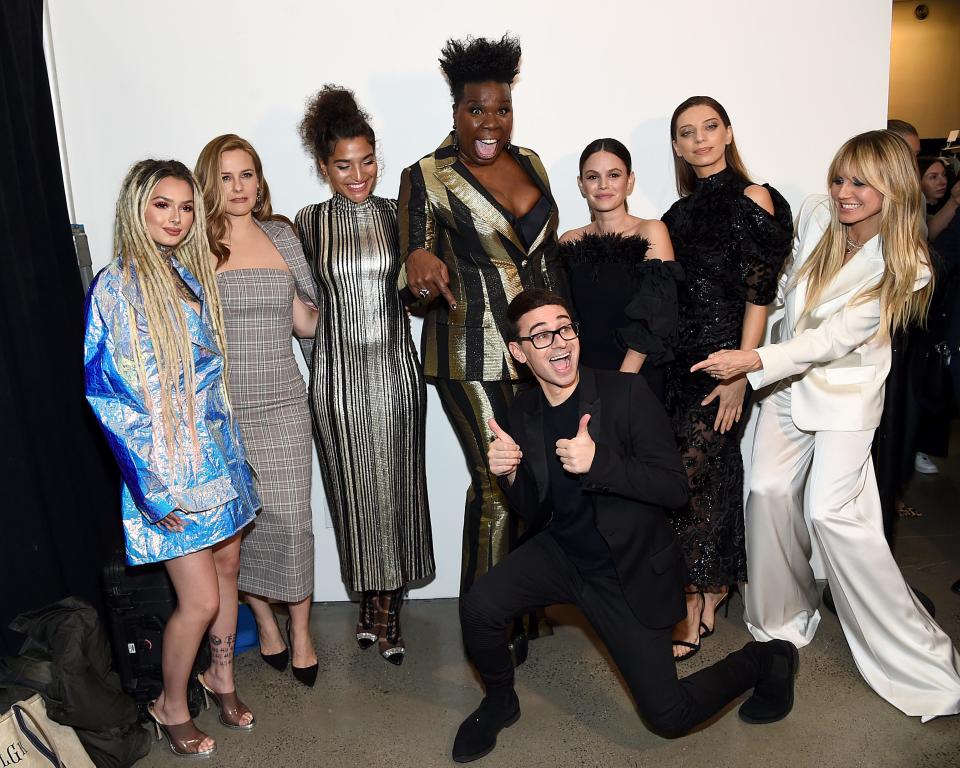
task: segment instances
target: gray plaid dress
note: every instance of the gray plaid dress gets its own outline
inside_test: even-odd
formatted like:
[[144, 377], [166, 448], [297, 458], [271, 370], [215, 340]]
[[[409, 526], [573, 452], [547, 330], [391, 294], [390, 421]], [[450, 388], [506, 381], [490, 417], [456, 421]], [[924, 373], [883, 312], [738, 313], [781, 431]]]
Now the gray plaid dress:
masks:
[[295, 220], [317, 282], [319, 318], [311, 378], [311, 396], [323, 482], [335, 530], [343, 582], [354, 591], [392, 590], [435, 572], [424, 468], [425, 411], [426, 392], [407, 317], [396, 288], [403, 262], [399, 249], [395, 201], [371, 196], [358, 205], [337, 194], [331, 200], [301, 209]]
[[257, 222], [281, 253], [289, 269], [228, 269], [217, 274], [227, 338], [229, 370], [229, 395], [262, 501], [262, 511], [246, 530], [241, 546], [239, 590], [283, 602], [297, 602], [313, 594], [314, 546], [311, 507], [311, 431], [306, 389], [292, 350], [292, 304], [295, 293], [306, 303], [316, 306], [316, 291], [298, 239], [289, 224], [278, 221]]

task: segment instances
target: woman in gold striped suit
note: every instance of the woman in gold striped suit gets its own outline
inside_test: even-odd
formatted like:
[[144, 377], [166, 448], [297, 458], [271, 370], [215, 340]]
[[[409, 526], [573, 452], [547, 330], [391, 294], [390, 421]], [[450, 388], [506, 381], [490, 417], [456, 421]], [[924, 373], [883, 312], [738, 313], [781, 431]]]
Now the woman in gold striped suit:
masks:
[[[422, 355], [425, 375], [432, 380], [466, 456], [472, 482], [466, 498], [461, 594], [465, 594], [475, 580], [510, 551], [510, 537], [507, 503], [487, 470], [486, 447], [492, 436], [487, 421], [505, 418], [521, 375], [507, 349], [507, 304], [524, 289], [535, 287], [564, 291], [557, 254], [557, 206], [551, 194], [547, 174], [536, 153], [510, 144], [513, 119], [511, 85], [518, 72], [521, 49], [517, 39], [505, 36], [498, 41], [481, 38], [447, 41], [440, 63], [452, 89], [454, 129], [435, 151], [403, 171], [398, 216], [409, 289], [431, 304], [423, 326]], [[515, 661], [525, 657], [525, 640], [514, 645]], [[541, 629], [529, 618], [526, 632], [535, 637]]]

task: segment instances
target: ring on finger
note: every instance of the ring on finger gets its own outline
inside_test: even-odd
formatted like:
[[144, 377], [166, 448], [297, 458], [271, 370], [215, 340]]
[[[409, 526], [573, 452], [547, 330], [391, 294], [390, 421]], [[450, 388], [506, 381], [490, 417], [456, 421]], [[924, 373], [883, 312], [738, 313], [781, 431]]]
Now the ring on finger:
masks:
[[419, 296], [424, 299], [429, 297], [431, 293], [429, 289], [425, 287], [421, 287], [418, 292]]

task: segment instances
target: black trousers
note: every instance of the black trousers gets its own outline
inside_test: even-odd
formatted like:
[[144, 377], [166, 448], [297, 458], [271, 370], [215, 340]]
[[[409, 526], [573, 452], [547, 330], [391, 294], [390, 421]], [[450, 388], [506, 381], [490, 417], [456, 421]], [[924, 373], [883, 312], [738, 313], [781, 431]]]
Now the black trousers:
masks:
[[672, 654], [671, 628], [651, 629], [640, 623], [629, 608], [616, 575], [581, 575], [549, 531], [538, 534], [477, 580], [461, 604], [461, 622], [465, 645], [490, 695], [504, 692], [513, 687], [514, 672], [506, 644], [506, 631], [516, 615], [551, 604], [571, 603], [579, 607], [601, 638], [629, 686], [639, 712], [653, 730], [665, 736], [683, 735], [755, 685], [766, 669], [760, 643], [751, 643], [711, 666], [679, 680]]

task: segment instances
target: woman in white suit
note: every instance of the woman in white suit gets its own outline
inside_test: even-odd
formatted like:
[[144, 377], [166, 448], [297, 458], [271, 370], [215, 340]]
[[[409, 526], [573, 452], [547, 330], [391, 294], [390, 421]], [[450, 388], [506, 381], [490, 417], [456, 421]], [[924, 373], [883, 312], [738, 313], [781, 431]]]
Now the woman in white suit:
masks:
[[829, 171], [830, 196], [811, 196], [801, 208], [793, 258], [781, 281], [784, 314], [779, 342], [750, 351], [720, 350], [693, 367], [723, 380], [745, 372], [754, 388], [780, 383], [762, 404], [755, 440], [745, 519], [749, 582], [745, 595], [747, 626], [757, 640], [785, 639], [801, 648], [812, 640], [819, 621], [819, 597], [810, 563], [811, 544], [803, 513], [806, 502], [842, 627], [861, 675], [877, 693], [907, 714], [927, 719], [960, 712], [960, 655], [908, 588], [884, 538], [879, 496], [871, 456], [871, 444], [882, 413], [885, 380], [891, 364], [891, 333], [925, 316], [932, 289], [929, 255], [921, 231], [923, 213], [916, 169], [908, 145], [890, 131], [873, 131], [853, 137], [837, 152]]

